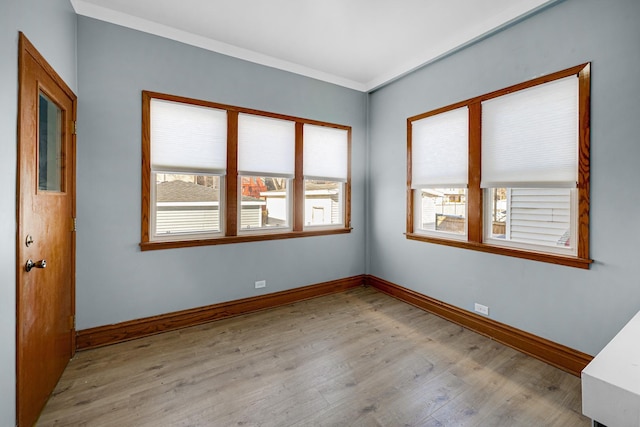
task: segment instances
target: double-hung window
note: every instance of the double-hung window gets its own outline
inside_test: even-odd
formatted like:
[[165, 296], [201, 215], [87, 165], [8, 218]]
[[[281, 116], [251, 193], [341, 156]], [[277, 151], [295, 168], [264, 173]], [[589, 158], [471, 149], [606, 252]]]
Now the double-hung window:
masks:
[[348, 180], [349, 151], [348, 146], [348, 130], [344, 129], [308, 124], [304, 124], [303, 130], [304, 144], [303, 152], [305, 205], [304, 210], [304, 225], [306, 229], [344, 225], [345, 186]]
[[412, 188], [414, 192], [414, 205], [415, 229], [423, 234], [460, 239], [466, 239], [467, 231], [466, 213], [467, 207], [466, 203], [468, 182], [468, 109], [466, 106], [438, 114], [430, 115], [412, 122]]
[[486, 203], [485, 241], [498, 245], [577, 256], [576, 237], [577, 214], [578, 148], [578, 77], [571, 76], [484, 101], [482, 105], [482, 175], [481, 185]]
[[187, 238], [194, 235], [203, 236], [216, 236], [223, 228], [223, 221], [220, 214], [222, 206], [221, 191], [226, 171], [227, 129], [227, 112], [223, 110], [159, 99], [150, 99], [150, 132], [153, 144], [150, 167], [151, 181], [150, 194], [154, 201], [151, 218], [151, 232], [154, 239], [176, 239]]
[[350, 127], [186, 98], [143, 91], [142, 167], [142, 210], [141, 245], [142, 250], [241, 242], [350, 232]]
[[[243, 193], [239, 195], [240, 231], [291, 230], [291, 183], [295, 175], [295, 122], [257, 115], [240, 113], [238, 119], [238, 180]], [[264, 205], [260, 210], [253, 208], [260, 203]], [[258, 186], [258, 191], [250, 190]], [[260, 217], [255, 217], [261, 213]]]
[[408, 205], [407, 238], [585, 268], [589, 267], [589, 143], [590, 65], [585, 64], [416, 116], [408, 118]]

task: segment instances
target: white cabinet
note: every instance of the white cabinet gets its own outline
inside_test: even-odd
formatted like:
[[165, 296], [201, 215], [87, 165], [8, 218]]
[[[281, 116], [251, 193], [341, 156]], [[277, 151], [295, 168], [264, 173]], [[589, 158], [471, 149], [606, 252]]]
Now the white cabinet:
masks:
[[585, 368], [582, 372], [582, 408], [583, 414], [598, 422], [610, 427], [640, 427], [640, 312], [635, 315], [611, 341]]

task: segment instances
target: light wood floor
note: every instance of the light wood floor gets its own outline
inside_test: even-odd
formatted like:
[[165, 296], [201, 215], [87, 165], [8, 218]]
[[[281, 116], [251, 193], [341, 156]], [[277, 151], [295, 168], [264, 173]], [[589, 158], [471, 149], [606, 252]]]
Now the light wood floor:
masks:
[[590, 426], [590, 421], [581, 415], [580, 382], [578, 378], [428, 313], [363, 286], [346, 292], [269, 310], [80, 353], [69, 364], [38, 422], [39, 426], [440, 426]]

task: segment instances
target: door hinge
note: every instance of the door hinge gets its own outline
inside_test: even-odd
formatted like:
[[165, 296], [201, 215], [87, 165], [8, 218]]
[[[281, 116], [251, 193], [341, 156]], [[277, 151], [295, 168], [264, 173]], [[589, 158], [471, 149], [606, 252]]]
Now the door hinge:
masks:
[[73, 220], [72, 224], [73, 228], [72, 231], [75, 232], [77, 231], [77, 221], [75, 217], [71, 219]]
[[69, 315], [69, 327], [71, 330], [75, 330], [75, 315], [71, 315], [70, 317]]
[[77, 123], [76, 121], [72, 121], [71, 123], [72, 133], [74, 135], [78, 134], [77, 133]]

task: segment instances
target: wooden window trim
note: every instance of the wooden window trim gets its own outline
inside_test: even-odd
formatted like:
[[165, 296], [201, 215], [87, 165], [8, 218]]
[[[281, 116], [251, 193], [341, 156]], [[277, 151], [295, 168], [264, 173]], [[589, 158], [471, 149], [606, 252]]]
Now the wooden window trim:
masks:
[[[141, 189], [142, 193], [141, 216], [141, 241], [139, 245], [142, 251], [260, 241], [341, 234], [351, 233], [351, 127], [337, 124], [251, 109], [150, 91], [142, 91], [142, 170]], [[223, 212], [224, 234], [218, 237], [202, 238], [175, 240], [151, 240], [151, 164], [150, 105], [152, 98], [218, 109], [227, 111], [227, 173], [224, 179], [224, 201]], [[264, 233], [238, 234], [238, 180], [237, 157], [238, 135], [238, 115], [241, 113], [256, 115], [295, 122], [296, 131], [295, 154], [295, 175], [292, 181], [293, 189], [293, 229], [280, 232], [269, 231]], [[327, 226], [316, 230], [304, 230], [304, 220], [303, 129], [305, 124], [328, 127], [347, 131], [347, 156], [348, 160], [347, 179], [344, 189], [343, 225], [334, 227]]]
[[[420, 241], [550, 263], [579, 268], [588, 269], [593, 261], [589, 257], [590, 164], [590, 63], [584, 63], [573, 67], [453, 104], [411, 117], [407, 118], [407, 206], [406, 235], [407, 239]], [[577, 256], [569, 256], [493, 245], [483, 242], [483, 192], [480, 187], [481, 165], [481, 102], [566, 77], [577, 74], [579, 91], [578, 110], [579, 115], [578, 144], [578, 174], [577, 191], [578, 195], [577, 218]], [[412, 170], [411, 143], [411, 126], [414, 121], [466, 106], [469, 108], [469, 181], [467, 194], [468, 232], [466, 241], [455, 240], [416, 233], [414, 229], [414, 191], [411, 187]]]

